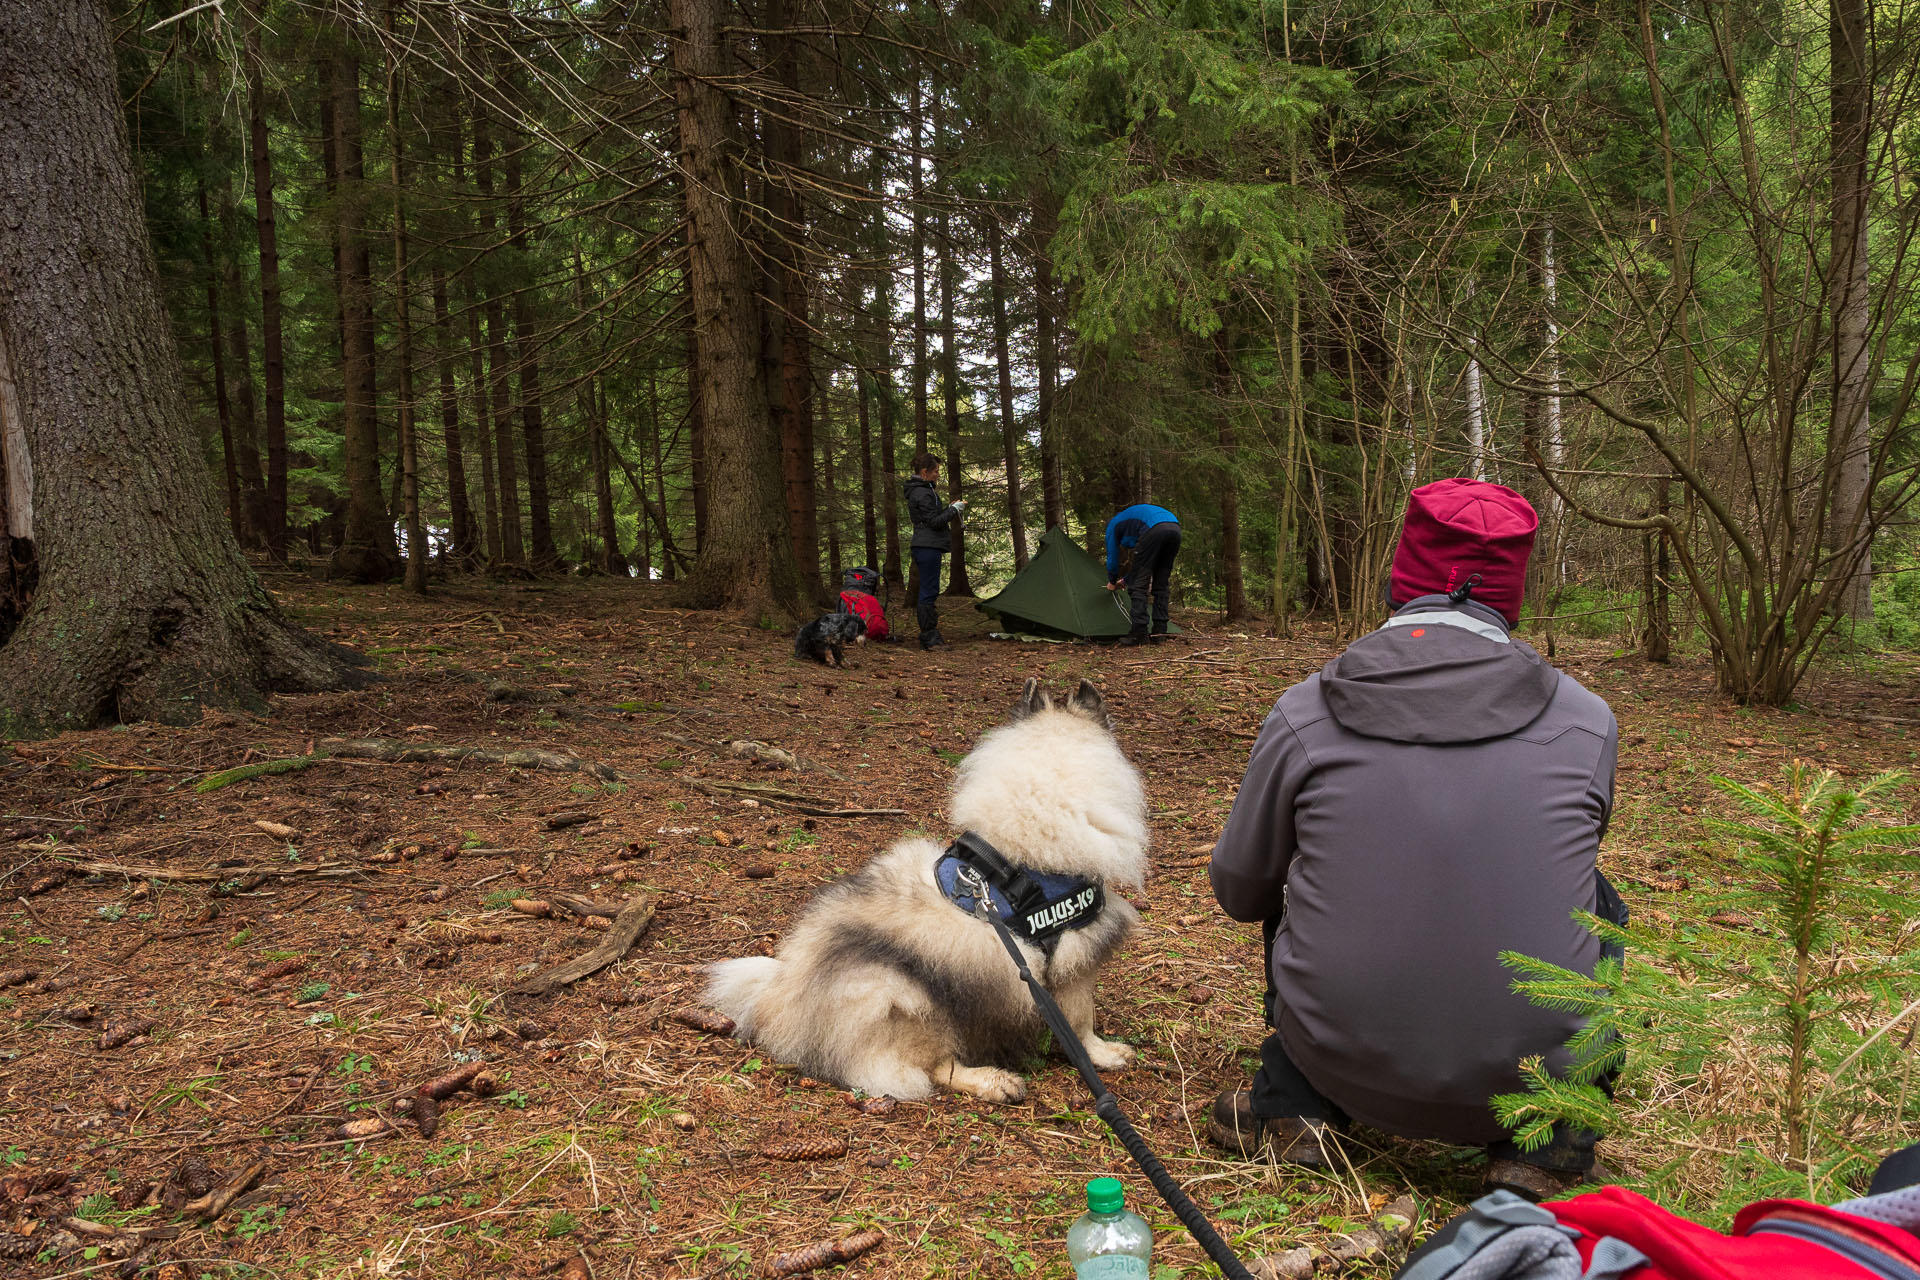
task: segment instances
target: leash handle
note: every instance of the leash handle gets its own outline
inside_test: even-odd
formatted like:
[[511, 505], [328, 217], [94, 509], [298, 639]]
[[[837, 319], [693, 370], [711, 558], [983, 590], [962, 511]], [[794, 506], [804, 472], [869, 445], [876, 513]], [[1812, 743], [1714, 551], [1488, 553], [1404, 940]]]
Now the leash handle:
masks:
[[1247, 1268], [1153, 1152], [1120, 1109], [1119, 1104], [1103, 1082], [1082, 1043], [1049, 992], [1033, 975], [1024, 954], [996, 912], [977, 911], [993, 928], [1027, 986], [1037, 1008], [1063, 1050], [1095, 1097], [1095, 1111], [1113, 1132], [1163, 1199], [1228, 1280], [1254, 1280]]

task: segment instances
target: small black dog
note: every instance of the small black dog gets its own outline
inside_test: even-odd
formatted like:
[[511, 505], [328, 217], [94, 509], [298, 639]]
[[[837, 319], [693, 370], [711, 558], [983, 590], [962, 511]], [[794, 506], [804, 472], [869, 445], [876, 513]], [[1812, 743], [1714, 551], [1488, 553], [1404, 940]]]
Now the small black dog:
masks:
[[796, 635], [794, 653], [795, 659], [812, 659], [824, 665], [844, 666], [844, 646], [849, 643], [865, 643], [866, 625], [856, 614], [842, 612], [826, 614], [803, 626]]

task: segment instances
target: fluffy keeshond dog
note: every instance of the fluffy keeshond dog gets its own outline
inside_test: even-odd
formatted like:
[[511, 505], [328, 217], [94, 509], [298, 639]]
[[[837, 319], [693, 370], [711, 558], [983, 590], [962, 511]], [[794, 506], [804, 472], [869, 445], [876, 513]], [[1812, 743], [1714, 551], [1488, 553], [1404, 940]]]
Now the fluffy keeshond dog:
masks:
[[[944, 1088], [993, 1103], [1023, 1100], [1026, 1082], [1006, 1065], [1034, 1047], [1043, 1022], [995, 930], [944, 896], [934, 871], [945, 850], [933, 840], [909, 837], [818, 892], [772, 957], [741, 957], [711, 967], [708, 1004], [734, 1020], [740, 1037], [809, 1074], [875, 1095], [917, 1100]], [[1098, 914], [1053, 939], [1051, 953], [1022, 939], [1029, 966], [1055, 997], [1097, 1068], [1118, 1069], [1131, 1063], [1132, 1049], [1094, 1034], [1095, 975], [1140, 922], [1118, 887], [1144, 887], [1148, 840], [1144, 786], [1117, 743], [1100, 693], [1087, 681], [1059, 702], [1029, 679], [1011, 722], [989, 732], [959, 766], [948, 814], [956, 829], [981, 836], [1011, 862], [1036, 875], [1091, 880], [1100, 890]]]

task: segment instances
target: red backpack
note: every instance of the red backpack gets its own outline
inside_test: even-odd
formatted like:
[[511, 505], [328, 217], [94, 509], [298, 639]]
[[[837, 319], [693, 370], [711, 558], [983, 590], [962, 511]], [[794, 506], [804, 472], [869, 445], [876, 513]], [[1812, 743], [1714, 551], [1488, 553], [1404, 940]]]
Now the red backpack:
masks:
[[891, 632], [881, 602], [874, 596], [863, 591], [849, 589], [841, 591], [839, 598], [841, 610], [859, 616], [865, 624], [868, 639], [876, 642], [886, 640]]
[[1677, 1216], [1632, 1191], [1611, 1187], [1567, 1200], [1534, 1206], [1505, 1191], [1482, 1198], [1420, 1248], [1398, 1275], [1397, 1280], [1920, 1280], [1920, 1238], [1909, 1227], [1920, 1226], [1920, 1189], [1863, 1198], [1834, 1209], [1794, 1200], [1767, 1200], [1750, 1205], [1738, 1214], [1731, 1235], [1714, 1231]]

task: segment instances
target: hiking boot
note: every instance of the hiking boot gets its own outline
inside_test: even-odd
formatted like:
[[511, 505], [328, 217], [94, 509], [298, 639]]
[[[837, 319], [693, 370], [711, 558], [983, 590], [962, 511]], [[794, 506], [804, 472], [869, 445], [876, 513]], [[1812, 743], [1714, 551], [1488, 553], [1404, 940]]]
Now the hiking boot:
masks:
[[1325, 1169], [1330, 1165], [1329, 1149], [1334, 1131], [1327, 1121], [1297, 1117], [1260, 1118], [1253, 1112], [1251, 1092], [1244, 1090], [1227, 1090], [1216, 1096], [1206, 1127], [1207, 1138], [1216, 1146], [1250, 1160], [1267, 1154], [1278, 1163], [1313, 1169]]
[[1490, 1160], [1483, 1178], [1483, 1191], [1505, 1190], [1535, 1203], [1560, 1196], [1581, 1185], [1603, 1180], [1604, 1174], [1598, 1163], [1583, 1172], [1557, 1170], [1515, 1159], [1496, 1158]]
[[1134, 647], [1148, 643], [1148, 637], [1142, 633], [1131, 633], [1119, 642], [1122, 647]]
[[937, 632], [930, 636], [921, 638], [920, 647], [928, 651], [949, 648], [949, 643]]

